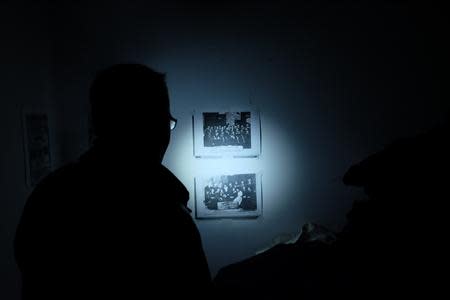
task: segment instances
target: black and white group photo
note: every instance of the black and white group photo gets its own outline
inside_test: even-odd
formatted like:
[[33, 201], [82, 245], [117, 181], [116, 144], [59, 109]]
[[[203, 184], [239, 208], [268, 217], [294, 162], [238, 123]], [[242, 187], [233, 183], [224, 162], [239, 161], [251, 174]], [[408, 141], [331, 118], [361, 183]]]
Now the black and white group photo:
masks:
[[217, 217], [230, 216], [256, 216], [260, 213], [259, 195], [257, 174], [252, 173], [250, 174], [220, 175], [205, 178], [197, 183], [198, 200], [197, 205], [199, 216], [213, 216]]
[[216, 113], [203, 113], [203, 118], [204, 122], [203, 124], [204, 146], [207, 147], [230, 146], [238, 146], [244, 149], [251, 149], [251, 112], [232, 112], [220, 113], [214, 112]]
[[260, 120], [259, 111], [250, 107], [243, 107], [239, 109], [236, 108], [222, 111], [214, 110], [210, 111], [206, 110], [202, 110], [194, 113], [193, 119], [194, 123], [194, 155], [197, 157], [220, 157], [224, 156], [243, 157], [258, 157], [260, 154], [260, 147], [261, 143], [260, 136]]

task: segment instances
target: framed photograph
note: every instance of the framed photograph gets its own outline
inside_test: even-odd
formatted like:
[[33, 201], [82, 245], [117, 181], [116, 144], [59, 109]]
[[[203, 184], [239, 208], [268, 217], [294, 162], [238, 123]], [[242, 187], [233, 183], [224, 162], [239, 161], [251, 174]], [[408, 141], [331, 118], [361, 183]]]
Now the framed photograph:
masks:
[[225, 218], [229, 217], [236, 218], [245, 217], [243, 218], [257, 217], [262, 214], [262, 195], [261, 174], [257, 173], [244, 173], [240, 174], [207, 175], [195, 178], [195, 196], [196, 218]]
[[195, 112], [193, 117], [194, 129], [194, 153], [195, 157], [220, 157], [224, 156], [235, 157], [256, 157], [260, 155], [261, 143], [260, 121], [259, 112], [254, 109], [238, 109], [240, 110], [216, 111], [207, 111]]
[[50, 141], [49, 138], [49, 121], [48, 114], [43, 111], [38, 111], [27, 108], [22, 110], [23, 131], [24, 137], [24, 151], [25, 155], [26, 177], [27, 184], [31, 187], [33, 187], [44, 177], [50, 173], [51, 169]]

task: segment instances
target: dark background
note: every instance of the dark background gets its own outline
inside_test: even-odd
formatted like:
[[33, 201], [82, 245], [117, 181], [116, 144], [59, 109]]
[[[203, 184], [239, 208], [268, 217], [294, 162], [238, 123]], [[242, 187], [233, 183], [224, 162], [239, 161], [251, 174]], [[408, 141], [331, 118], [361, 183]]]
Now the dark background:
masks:
[[209, 164], [192, 158], [191, 111], [206, 107], [218, 110], [224, 107], [251, 103], [261, 110], [262, 138], [261, 158], [241, 161], [240, 165], [263, 170], [264, 216], [255, 220], [207, 220], [197, 221], [213, 275], [221, 267], [249, 256], [272, 243], [275, 237], [298, 233], [303, 222], [314, 221], [336, 230], [341, 228], [353, 200], [361, 196], [360, 192], [343, 186], [340, 179], [349, 166], [400, 137], [414, 135], [442, 122], [449, 109], [448, 92], [448, 11], [434, 3], [408, 3], [404, 1], [272, 1], [50, 1], [19, 1], [0, 2], [0, 256], [0, 299], [18, 299], [19, 280], [12, 254], [12, 241], [16, 225], [30, 188], [26, 186], [21, 117], [21, 107], [46, 107], [50, 113], [52, 157], [55, 168], [75, 158], [88, 147], [88, 87], [96, 70], [118, 62], [130, 61], [143, 63], [167, 74], [173, 114], [179, 121], [164, 163], [177, 174], [192, 193], [189, 206], [193, 206], [193, 178], [198, 169], [206, 169]]

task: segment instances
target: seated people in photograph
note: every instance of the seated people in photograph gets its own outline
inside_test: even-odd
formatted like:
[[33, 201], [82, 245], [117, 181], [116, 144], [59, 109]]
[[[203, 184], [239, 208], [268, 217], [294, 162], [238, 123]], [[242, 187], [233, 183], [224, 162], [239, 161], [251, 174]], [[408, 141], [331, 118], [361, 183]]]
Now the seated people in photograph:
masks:
[[243, 192], [242, 200], [240, 204], [240, 207], [245, 210], [256, 210], [257, 208], [256, 195], [256, 191], [252, 190], [252, 189], [249, 185], [248, 187], [244, 189], [244, 194]]
[[242, 199], [243, 194], [242, 191], [239, 190], [236, 197], [234, 198], [233, 203], [233, 208], [239, 208], [242, 202], [243, 198]]
[[242, 174], [238, 175], [234, 175], [224, 176], [219, 180], [211, 177], [204, 189], [205, 196], [204, 203], [207, 209], [212, 210], [257, 210], [257, 205], [256, 186], [253, 177], [256, 175], [248, 174]]
[[35, 188], [26, 204], [16, 233], [15, 244], [15, 255], [23, 280], [23, 299], [151, 299], [155, 297], [170, 298], [184, 291], [200, 290], [204, 292], [210, 288], [210, 275], [200, 236], [187, 205], [189, 194], [184, 186], [162, 163], [176, 120], [170, 115], [169, 98], [164, 75], [138, 64], [120, 64], [99, 72], [92, 84], [90, 92], [90, 101], [95, 139], [92, 147], [76, 161], [52, 173]]
[[207, 190], [205, 190], [205, 199], [204, 203], [207, 208], [211, 210], [216, 210], [218, 209], [217, 205], [218, 201], [218, 196], [216, 196], [216, 191], [220, 191], [217, 189], [215, 189], [212, 187]]

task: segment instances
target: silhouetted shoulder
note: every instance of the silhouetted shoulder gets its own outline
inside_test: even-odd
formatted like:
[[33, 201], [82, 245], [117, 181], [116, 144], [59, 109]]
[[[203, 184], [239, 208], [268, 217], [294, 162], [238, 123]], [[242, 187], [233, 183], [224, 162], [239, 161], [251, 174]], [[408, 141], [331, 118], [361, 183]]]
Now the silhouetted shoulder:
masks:
[[80, 168], [78, 163], [74, 162], [66, 165], [56, 170], [51, 173], [40, 182], [38, 184], [35, 188], [32, 193], [32, 197], [39, 195], [43, 193], [56, 193], [59, 191], [64, 191], [70, 184], [75, 179], [80, 176]]
[[47, 242], [46, 236], [48, 237], [50, 232], [54, 231], [56, 224], [53, 222], [56, 217], [60, 216], [62, 206], [65, 205], [65, 194], [71, 189], [71, 185], [76, 179], [78, 172], [78, 165], [74, 163], [65, 166], [51, 173], [37, 184], [26, 202], [16, 231], [15, 242], [14, 241], [16, 259], [19, 266], [23, 268], [33, 252], [28, 249], [36, 249], [36, 245]]

